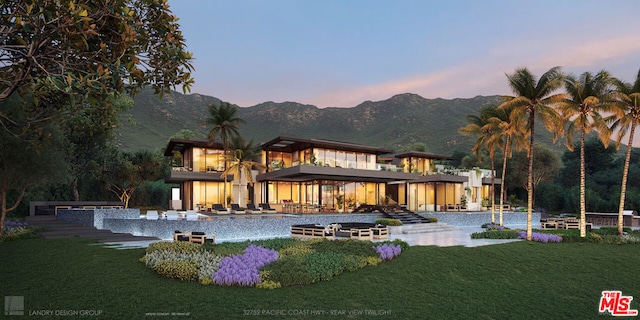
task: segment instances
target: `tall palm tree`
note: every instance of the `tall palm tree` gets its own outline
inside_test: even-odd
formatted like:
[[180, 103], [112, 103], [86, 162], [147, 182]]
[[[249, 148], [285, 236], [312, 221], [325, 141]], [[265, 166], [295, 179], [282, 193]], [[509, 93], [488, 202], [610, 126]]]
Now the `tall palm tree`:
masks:
[[242, 206], [240, 195], [240, 189], [243, 173], [246, 177], [246, 180], [249, 185], [253, 185], [253, 179], [251, 171], [253, 167], [264, 168], [262, 164], [253, 160], [259, 155], [256, 148], [253, 144], [253, 140], [248, 142], [239, 136], [235, 136], [232, 140], [230, 146], [231, 153], [228, 155], [227, 159], [231, 165], [221, 174], [226, 175], [234, 175], [234, 180], [238, 181], [238, 194], [237, 203]]
[[611, 134], [605, 119], [601, 113], [611, 113], [615, 105], [608, 103], [607, 97], [610, 93], [612, 78], [608, 72], [603, 70], [594, 75], [589, 72], [585, 72], [577, 78], [571, 74], [565, 77], [565, 87], [567, 98], [560, 105], [560, 110], [565, 120], [568, 124], [566, 135], [567, 148], [573, 152], [573, 135], [574, 131], [579, 130], [580, 136], [580, 237], [586, 237], [585, 164], [585, 135], [593, 130], [596, 132], [606, 148], [609, 144], [609, 138]]
[[504, 102], [498, 108], [513, 108], [513, 114], [514, 118], [520, 118], [527, 121], [526, 129], [530, 139], [528, 146], [528, 156], [529, 162], [527, 187], [528, 195], [527, 226], [527, 240], [531, 240], [532, 234], [533, 179], [534, 132], [536, 116], [538, 117], [548, 129], [554, 133], [554, 142], [558, 135], [562, 133], [562, 120], [560, 116], [552, 106], [556, 103], [562, 101], [564, 95], [556, 92], [563, 84], [563, 75], [559, 67], [554, 67], [543, 74], [538, 81], [527, 68], [518, 68], [513, 74], [507, 74], [509, 85], [515, 95], [506, 97]]
[[617, 225], [619, 234], [623, 234], [623, 214], [629, 165], [635, 130], [636, 126], [640, 125], [640, 69], [633, 84], [620, 81], [621, 80], [614, 80], [614, 84], [616, 88], [614, 94], [619, 110], [623, 112], [614, 118], [612, 128], [614, 130], [619, 129], [616, 139], [616, 147], [619, 148], [622, 140], [625, 135], [629, 135], [623, 173]]
[[476, 135], [477, 139], [472, 148], [472, 152], [480, 159], [482, 150], [486, 149], [489, 153], [491, 165], [491, 184], [490, 188], [491, 206], [491, 223], [495, 225], [495, 204], [494, 206], [495, 190], [494, 186], [495, 178], [495, 150], [500, 147], [502, 143], [497, 128], [488, 125], [489, 119], [493, 117], [496, 112], [496, 106], [488, 106], [480, 110], [480, 116], [468, 115], [466, 118], [469, 123], [458, 131], [465, 135]]
[[[222, 142], [224, 154], [226, 158], [228, 152], [230, 139], [239, 135], [239, 130], [238, 126], [245, 123], [245, 121], [237, 116], [237, 106], [226, 102], [221, 102], [219, 106], [213, 104], [209, 105], [209, 117], [200, 125], [212, 127], [208, 135], [209, 142], [213, 144], [219, 135]], [[227, 197], [226, 193], [227, 179], [227, 175], [223, 174], [224, 178], [223, 193], [225, 208], [227, 205]], [[227, 170], [227, 160], [224, 164], [224, 169]]]
[[502, 146], [503, 154], [503, 161], [501, 177], [500, 199], [499, 214], [499, 225], [503, 227], [503, 221], [505, 190], [505, 180], [507, 163], [507, 159], [512, 157], [513, 148], [520, 150], [527, 147], [526, 132], [524, 123], [522, 118], [514, 117], [513, 107], [497, 108], [494, 116], [489, 119], [487, 126], [492, 126], [497, 133], [494, 137], [503, 137], [504, 141], [504, 145]]

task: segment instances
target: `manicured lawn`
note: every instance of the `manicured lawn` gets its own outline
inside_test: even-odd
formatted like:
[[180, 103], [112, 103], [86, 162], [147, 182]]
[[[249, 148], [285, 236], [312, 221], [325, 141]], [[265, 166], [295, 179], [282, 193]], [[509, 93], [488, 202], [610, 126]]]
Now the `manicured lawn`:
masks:
[[597, 311], [602, 290], [619, 290], [635, 298], [631, 305], [632, 309], [640, 309], [640, 291], [638, 275], [640, 264], [640, 245], [618, 245], [583, 243], [548, 244], [519, 242], [474, 248], [454, 247], [412, 247], [393, 260], [377, 266], [343, 274], [330, 281], [310, 285], [269, 290], [207, 286], [162, 278], [137, 260], [144, 255], [144, 249], [114, 250], [83, 239], [72, 238], [54, 240], [32, 239], [0, 243], [1, 296], [24, 296], [25, 315], [34, 310], [99, 310], [101, 317], [123, 319], [153, 318], [147, 313], [188, 313], [189, 317], [176, 315], [175, 318], [225, 319], [269, 318], [304, 319], [322, 318], [402, 319], [604, 319]]

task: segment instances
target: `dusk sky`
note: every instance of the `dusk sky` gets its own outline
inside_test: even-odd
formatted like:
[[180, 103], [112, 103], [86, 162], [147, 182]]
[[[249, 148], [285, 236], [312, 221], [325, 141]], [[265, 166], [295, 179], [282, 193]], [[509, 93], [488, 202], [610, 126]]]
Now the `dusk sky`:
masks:
[[577, 74], [587, 71], [596, 72], [603, 69], [626, 81], [634, 80], [640, 68], [640, 1], [634, 0], [539, 0], [531, 1], [455, 0], [449, 1], [325, 0], [169, 0], [172, 11], [177, 15], [190, 52], [194, 53], [195, 83], [191, 92], [212, 96], [245, 107], [268, 101], [280, 102], [291, 101], [323, 107], [352, 107], [366, 100], [376, 101], [388, 99], [393, 95], [410, 92], [429, 98], [468, 98], [480, 95], [510, 94], [505, 74], [513, 72], [517, 67], [527, 67], [538, 77], [553, 66], [562, 66], [564, 71]]

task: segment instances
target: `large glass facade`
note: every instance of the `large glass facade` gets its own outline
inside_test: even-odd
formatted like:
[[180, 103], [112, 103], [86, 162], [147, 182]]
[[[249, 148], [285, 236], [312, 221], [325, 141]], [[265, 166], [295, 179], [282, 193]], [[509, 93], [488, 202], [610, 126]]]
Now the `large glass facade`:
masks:
[[224, 171], [224, 154], [222, 150], [215, 149], [201, 148], [193, 148], [193, 172], [220, 172]]
[[442, 210], [447, 205], [453, 205], [460, 204], [463, 193], [462, 187], [462, 183], [452, 183], [438, 182], [436, 183], [413, 183], [409, 185], [408, 194], [409, 201], [407, 204], [409, 210], [416, 211], [435, 211]]
[[267, 188], [269, 203], [279, 203], [290, 202], [302, 204], [306, 204], [321, 205], [323, 209], [332, 210], [339, 210], [337, 200], [338, 195], [342, 195], [343, 199], [343, 207], [350, 209], [354, 208], [361, 204], [377, 204], [381, 202], [385, 192], [385, 183], [363, 182], [351, 182], [327, 180], [321, 181], [295, 182], [272, 181], [268, 183]]
[[268, 163], [268, 171], [272, 171], [299, 165], [309, 165], [313, 164], [321, 166], [360, 169], [377, 170], [376, 165], [376, 155], [372, 154], [361, 153], [338, 150], [319, 148], [310, 148], [290, 153], [267, 151], [269, 152], [262, 152], [262, 157], [263, 163]]
[[[212, 204], [224, 204], [224, 182], [215, 182], [193, 181], [193, 205], [200, 207], [207, 207], [211, 208]], [[230, 194], [230, 183], [227, 183], [227, 189], [228, 197]]]
[[425, 175], [429, 174], [432, 170], [431, 165], [431, 160], [424, 158], [418, 158], [412, 157], [414, 158], [404, 158], [401, 160], [401, 164], [403, 172], [410, 173], [416, 173], [421, 175]]

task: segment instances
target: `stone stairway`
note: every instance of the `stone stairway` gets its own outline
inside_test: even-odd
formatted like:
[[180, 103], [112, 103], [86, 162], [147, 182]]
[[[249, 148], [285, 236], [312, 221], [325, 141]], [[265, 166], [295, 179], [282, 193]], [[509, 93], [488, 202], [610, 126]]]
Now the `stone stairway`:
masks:
[[422, 223], [418, 224], [415, 224], [392, 227], [389, 228], [391, 234], [404, 234], [427, 233], [440, 232], [451, 231], [455, 230], [455, 228], [444, 223]]
[[46, 230], [36, 234], [44, 239], [58, 238], [77, 237], [98, 239], [99, 242], [116, 242], [141, 241], [160, 240], [159, 238], [151, 237], [135, 236], [128, 233], [114, 233], [109, 230], [100, 230], [94, 227], [84, 226], [63, 221], [57, 220], [54, 215], [42, 215], [38, 216], [29, 216], [24, 219], [31, 226], [38, 226], [46, 228]]

